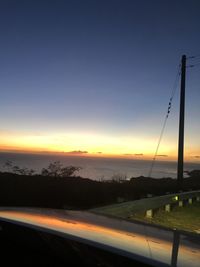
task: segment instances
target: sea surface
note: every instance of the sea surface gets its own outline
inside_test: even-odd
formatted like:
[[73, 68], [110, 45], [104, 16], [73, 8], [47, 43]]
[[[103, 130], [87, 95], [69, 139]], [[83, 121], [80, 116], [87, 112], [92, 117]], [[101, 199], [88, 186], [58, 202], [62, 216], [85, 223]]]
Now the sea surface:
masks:
[[[77, 166], [83, 168], [75, 174], [85, 178], [89, 178], [95, 180], [110, 179], [114, 176], [126, 176], [128, 180], [132, 177], [144, 176], [148, 176], [152, 161], [148, 160], [125, 159], [119, 158], [110, 158], [75, 156], [58, 155], [46, 154], [33, 154], [11, 153], [0, 153], [0, 170], [6, 170], [4, 167], [5, 162], [9, 160], [15, 165], [25, 168], [33, 169], [39, 174], [42, 168], [47, 168], [49, 164], [56, 161], [60, 161], [65, 167], [70, 165]], [[158, 178], [169, 177], [176, 178], [177, 166], [177, 162], [167, 161], [156, 161], [153, 170], [151, 177]], [[186, 162], [184, 168], [185, 170], [189, 170], [200, 169], [200, 163], [194, 163]]]

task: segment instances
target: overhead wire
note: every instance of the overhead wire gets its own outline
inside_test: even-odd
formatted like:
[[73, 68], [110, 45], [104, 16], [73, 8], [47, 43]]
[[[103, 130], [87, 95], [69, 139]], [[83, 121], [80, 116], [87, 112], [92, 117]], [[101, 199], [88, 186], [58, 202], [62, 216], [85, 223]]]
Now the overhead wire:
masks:
[[[196, 66], [199, 65], [200, 65], [200, 61], [199, 60], [200, 58], [200, 54], [192, 56], [190, 56], [186, 58], [192, 61], [190, 65], [186, 66], [191, 68]], [[198, 61], [195, 61], [196, 60]]]
[[191, 67], [191, 68], [196, 66], [199, 65], [200, 65], [200, 62], [196, 62], [192, 63], [192, 64], [187, 66], [187, 67]]
[[[161, 130], [160, 134], [153, 159], [152, 160], [152, 161], [148, 175], [148, 177], [151, 177], [152, 173], [155, 163], [158, 152], [160, 145], [164, 132], [166, 126], [167, 120], [169, 116], [171, 109], [172, 103], [177, 87], [180, 74], [180, 70], [181, 64], [179, 64], [178, 69], [174, 83], [172, 90], [170, 99], [168, 105], [167, 113], [164, 120]], [[193, 64], [191, 64], [186, 67], [191, 68], [200, 65], [200, 60], [199, 62], [200, 54], [197, 55], [188, 57], [186, 58], [189, 59], [196, 59], [199, 61], [195, 62], [190, 62]]]
[[153, 258], [153, 256], [150, 244], [147, 231], [147, 227], [148, 226], [144, 225], [144, 232], [146, 241], [149, 251], [149, 255], [152, 260]]
[[172, 89], [168, 105], [167, 112], [165, 116], [165, 117], [161, 130], [160, 135], [158, 140], [158, 144], [157, 144], [154, 156], [152, 160], [152, 161], [148, 175], [149, 178], [151, 178], [152, 173], [155, 163], [158, 152], [160, 145], [164, 132], [169, 115], [171, 110], [172, 104], [173, 99], [176, 91], [180, 75], [180, 65], [181, 67], [180, 63], [178, 66], [178, 70], [175, 79]]
[[187, 59], [194, 59], [200, 57], [200, 54], [196, 55], [187, 57]]

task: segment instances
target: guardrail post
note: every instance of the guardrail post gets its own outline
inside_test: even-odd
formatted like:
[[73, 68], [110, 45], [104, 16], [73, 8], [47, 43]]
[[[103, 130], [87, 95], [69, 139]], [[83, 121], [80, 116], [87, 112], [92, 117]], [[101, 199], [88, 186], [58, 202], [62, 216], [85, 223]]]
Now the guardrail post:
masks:
[[153, 210], [151, 209], [149, 210], [147, 210], [146, 213], [146, 217], [148, 218], [152, 218], [153, 216]]
[[171, 205], [170, 204], [166, 204], [165, 207], [165, 211], [170, 212], [171, 210]]
[[188, 199], [188, 204], [192, 204], [193, 203], [193, 199], [191, 198]]
[[171, 259], [171, 265], [172, 267], [176, 267], [177, 266], [178, 252], [180, 240], [180, 236], [179, 231], [178, 233], [175, 229], [173, 237], [172, 254]]
[[183, 207], [184, 206], [183, 201], [184, 200], [179, 200], [178, 205], [179, 207]]

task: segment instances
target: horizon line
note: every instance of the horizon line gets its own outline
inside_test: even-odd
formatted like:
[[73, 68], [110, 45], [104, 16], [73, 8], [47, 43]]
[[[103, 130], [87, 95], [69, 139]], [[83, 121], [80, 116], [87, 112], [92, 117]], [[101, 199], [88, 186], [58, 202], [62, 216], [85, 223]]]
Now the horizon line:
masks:
[[[142, 153], [136, 153], [130, 154], [132, 153], [122, 154], [108, 154], [101, 152], [96, 152], [80, 151], [82, 150], [76, 151], [77, 150], [71, 151], [54, 151], [42, 150], [38, 150], [8, 149], [1, 149], [0, 147], [0, 153], [7, 153], [26, 154], [30, 154], [53, 155], [59, 155], [77, 157], [84, 157], [105, 158], [115, 158], [141, 160], [145, 160], [149, 161], [153, 160], [153, 154], [151, 155], [146, 155]], [[177, 161], [177, 157], [173, 156], [163, 155], [159, 155], [156, 157], [158, 157], [157, 161]], [[200, 163], [200, 159], [196, 156], [186, 156], [186, 158], [185, 162], [192, 161], [195, 163]]]

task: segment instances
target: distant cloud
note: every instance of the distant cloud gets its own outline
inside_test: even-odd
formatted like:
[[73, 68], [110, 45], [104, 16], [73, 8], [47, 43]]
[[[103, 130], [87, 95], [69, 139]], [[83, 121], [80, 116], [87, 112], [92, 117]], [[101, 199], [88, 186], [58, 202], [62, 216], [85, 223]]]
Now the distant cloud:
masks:
[[126, 153], [122, 155], [129, 156], [143, 156], [143, 153], [139, 153], [133, 154], [129, 153]]
[[197, 154], [196, 156], [193, 157], [195, 158], [200, 158], [199, 154], [198, 156]]
[[73, 151], [67, 152], [65, 153], [72, 154], [86, 154], [89, 152], [87, 151], [75, 150]]
[[162, 154], [158, 155], [156, 156], [158, 157], [168, 157], [168, 155]]
[[102, 154], [102, 152], [95, 152], [98, 154]]

